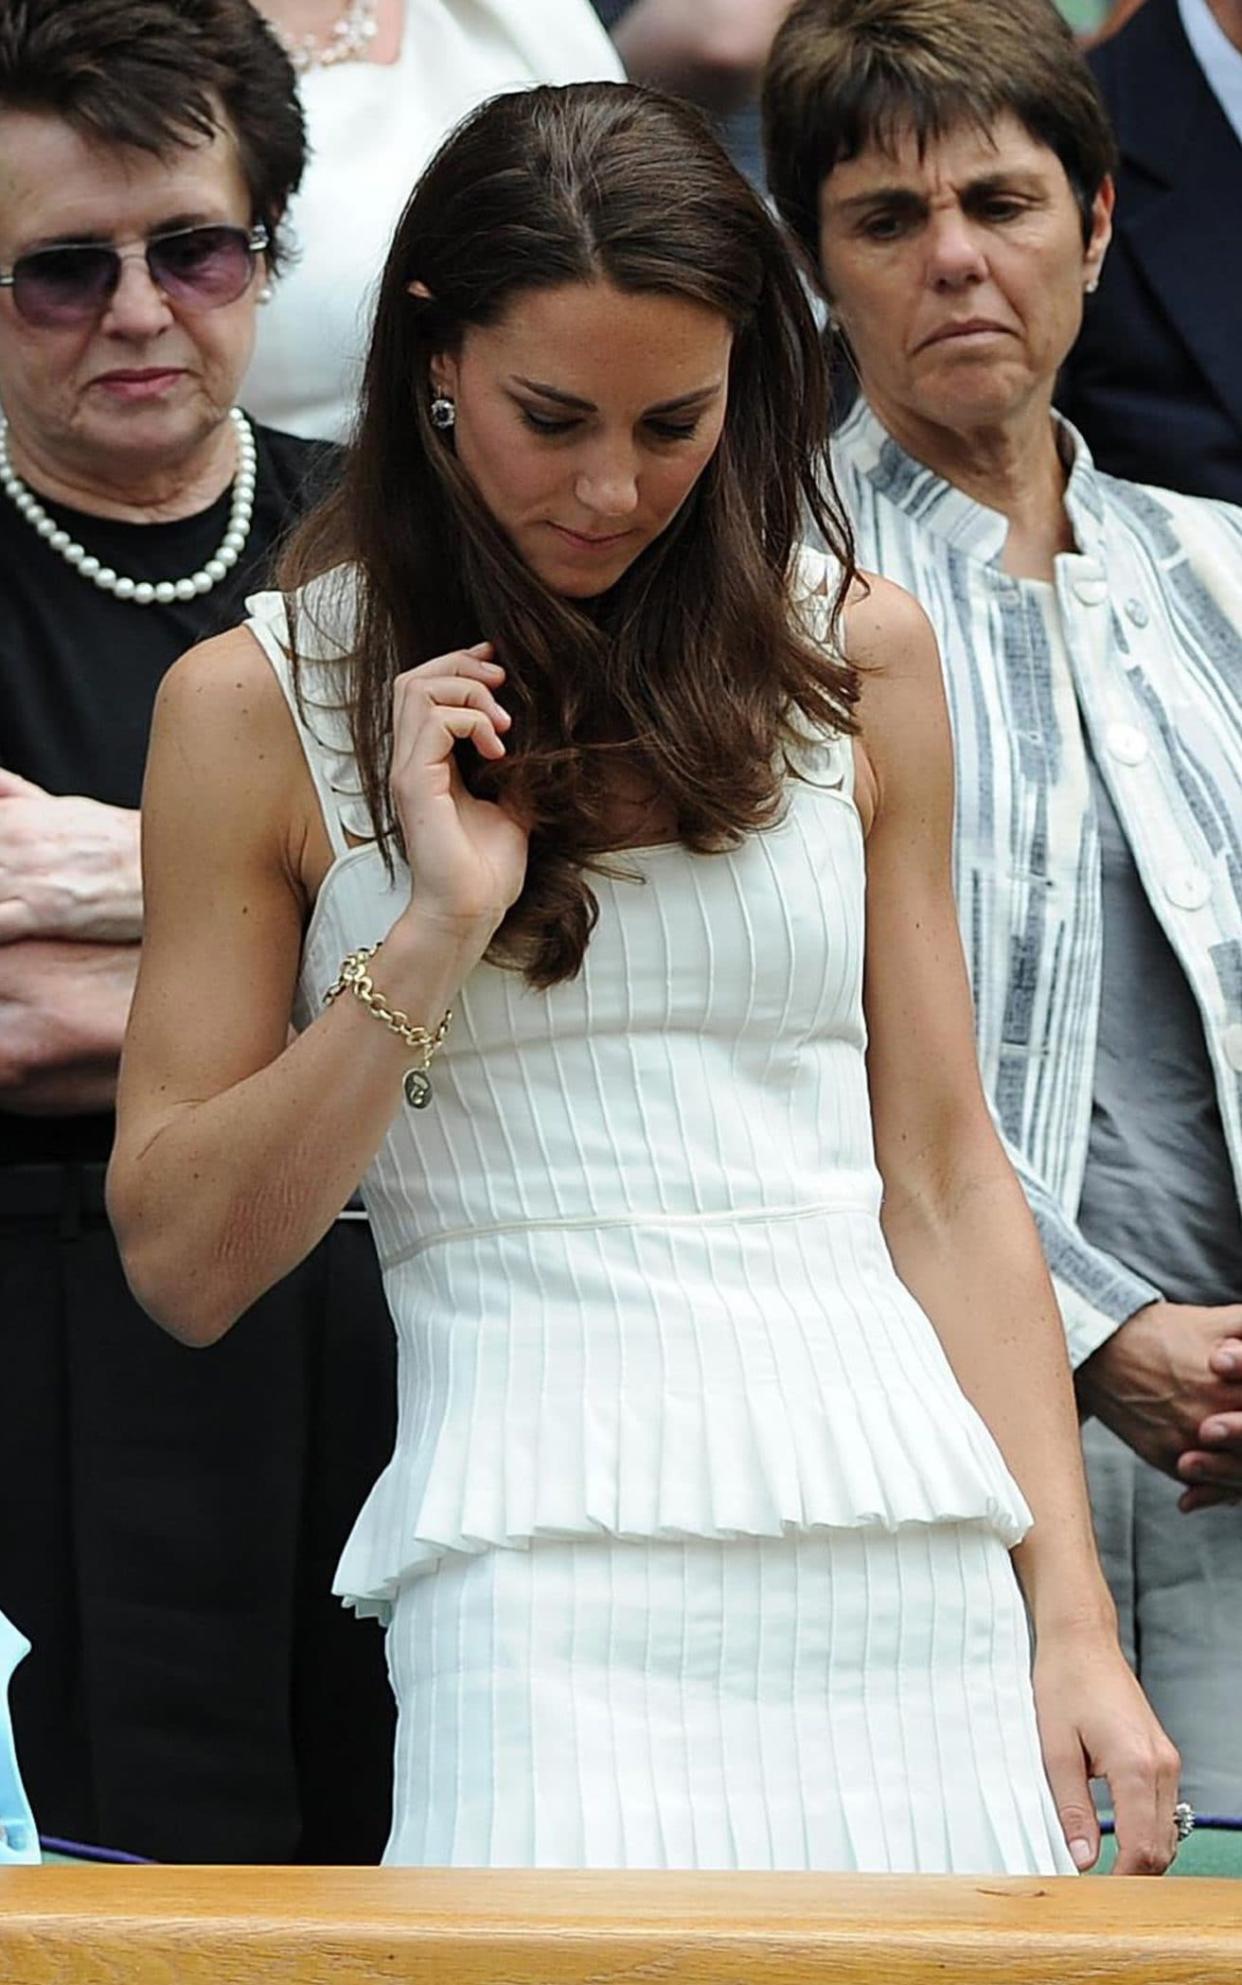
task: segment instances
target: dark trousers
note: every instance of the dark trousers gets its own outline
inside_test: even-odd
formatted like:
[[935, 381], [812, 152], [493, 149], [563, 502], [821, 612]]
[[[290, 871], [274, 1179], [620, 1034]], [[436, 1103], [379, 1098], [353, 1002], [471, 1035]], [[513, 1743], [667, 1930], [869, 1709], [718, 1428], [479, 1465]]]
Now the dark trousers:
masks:
[[0, 1604], [33, 1644], [11, 1687], [18, 1754], [39, 1830], [171, 1861], [372, 1862], [381, 1854], [390, 1818], [393, 1715], [379, 1627], [346, 1614], [329, 1592], [336, 1559], [357, 1510], [392, 1449], [395, 1413], [394, 1339], [366, 1222], [344, 1219], [295, 1273], [262, 1299], [215, 1348], [192, 1352], [168, 1337], [132, 1301], [102, 1209], [102, 1167], [36, 1167], [0, 1174]]

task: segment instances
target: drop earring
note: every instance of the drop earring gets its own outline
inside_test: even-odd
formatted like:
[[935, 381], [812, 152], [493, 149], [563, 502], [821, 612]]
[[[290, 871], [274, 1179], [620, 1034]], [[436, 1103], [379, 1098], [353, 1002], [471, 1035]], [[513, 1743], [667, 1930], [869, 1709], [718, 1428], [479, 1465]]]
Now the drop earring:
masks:
[[456, 424], [456, 406], [454, 401], [446, 395], [437, 393], [432, 399], [429, 408], [429, 415], [432, 425], [442, 431], [451, 430]]
[[266, 306], [273, 300], [274, 292], [271, 282], [265, 282], [258, 291], [256, 298], [256, 303], [261, 306]]

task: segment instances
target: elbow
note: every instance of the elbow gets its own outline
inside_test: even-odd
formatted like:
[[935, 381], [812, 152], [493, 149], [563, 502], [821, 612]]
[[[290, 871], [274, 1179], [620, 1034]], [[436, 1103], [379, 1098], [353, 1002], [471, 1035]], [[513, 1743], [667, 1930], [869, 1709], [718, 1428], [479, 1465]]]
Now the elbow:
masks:
[[131, 1295], [152, 1321], [187, 1348], [205, 1349], [222, 1340], [242, 1310], [228, 1301], [218, 1276], [193, 1259], [185, 1244], [185, 1235], [170, 1230], [168, 1223], [144, 1218], [135, 1193], [113, 1162], [109, 1170], [107, 1189], [108, 1212]]

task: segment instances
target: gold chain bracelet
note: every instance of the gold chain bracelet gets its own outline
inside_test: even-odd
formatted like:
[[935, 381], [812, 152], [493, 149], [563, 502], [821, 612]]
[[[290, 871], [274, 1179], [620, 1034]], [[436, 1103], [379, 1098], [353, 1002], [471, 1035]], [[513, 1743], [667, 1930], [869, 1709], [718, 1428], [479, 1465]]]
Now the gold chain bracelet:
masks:
[[428, 1071], [431, 1060], [446, 1038], [452, 1019], [452, 1009], [447, 1009], [434, 1033], [412, 1023], [406, 1013], [391, 1007], [383, 994], [376, 988], [368, 971], [369, 962], [381, 948], [379, 943], [350, 952], [342, 962], [337, 980], [324, 994], [324, 1003], [329, 1004], [343, 993], [350, 992], [382, 1023], [421, 1055], [421, 1060], [405, 1072], [403, 1079], [404, 1098], [411, 1108], [424, 1109], [432, 1099], [432, 1088]]

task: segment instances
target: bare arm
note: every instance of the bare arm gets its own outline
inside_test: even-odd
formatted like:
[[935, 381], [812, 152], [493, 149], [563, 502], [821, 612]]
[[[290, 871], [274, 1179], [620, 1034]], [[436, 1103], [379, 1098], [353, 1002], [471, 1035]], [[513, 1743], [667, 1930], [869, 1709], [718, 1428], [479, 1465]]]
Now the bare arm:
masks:
[[0, 945], [0, 1110], [26, 1115], [61, 1115], [110, 1110], [114, 1104], [118, 1061], [137, 970], [138, 945], [37, 939]]
[[933, 1321], [961, 1385], [994, 1435], [1036, 1519], [1013, 1557], [1036, 1625], [1036, 1686], [1046, 1761], [1068, 1838], [1098, 1851], [1098, 1831], [1087, 1788], [1088, 1770], [1110, 1776], [1118, 1816], [1119, 1864], [1132, 1873], [1163, 1867], [1171, 1855], [1177, 1760], [1119, 1655], [1113, 1610], [1094, 1549], [1064, 1334], [1033, 1221], [991, 1121], [977, 1069], [970, 1000], [951, 885], [952, 749], [935, 644], [921, 610], [895, 589], [874, 582], [870, 600], [850, 610], [851, 649], [866, 669], [863, 716], [867, 771], [859, 797], [871, 814], [868, 848], [867, 1006], [870, 1077], [877, 1155], [884, 1183], [883, 1225], [898, 1273]]
[[[398, 1108], [409, 1050], [352, 998], [340, 999], [290, 1045], [287, 1036], [309, 893], [302, 854], [316, 804], [283, 695], [256, 643], [241, 629], [190, 653], [166, 677], [157, 702], [143, 807], [146, 935], [118, 1094], [118, 1135], [109, 1181], [109, 1204], [131, 1285], [149, 1313], [188, 1343], [209, 1343], [312, 1249], [356, 1185]], [[469, 737], [486, 756], [503, 751], [498, 732], [509, 722], [490, 691], [502, 674], [479, 649], [444, 657], [400, 679], [395, 704], [394, 793], [421, 888], [384, 939], [372, 973], [391, 1004], [432, 1029], [489, 940], [524, 873], [525, 838], [501, 810], [464, 794], [451, 752], [456, 738]]]
[[737, 107], [754, 92], [775, 32], [788, 11], [792, 0], [635, 0], [613, 29], [613, 39], [632, 79], [691, 96], [721, 111]]

